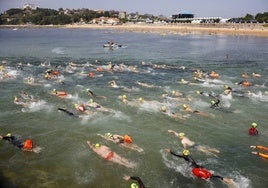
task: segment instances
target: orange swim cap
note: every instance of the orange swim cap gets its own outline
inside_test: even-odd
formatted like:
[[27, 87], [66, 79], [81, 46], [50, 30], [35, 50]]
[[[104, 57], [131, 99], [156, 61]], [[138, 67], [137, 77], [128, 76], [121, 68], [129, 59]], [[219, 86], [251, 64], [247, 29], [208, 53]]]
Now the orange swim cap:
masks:
[[124, 135], [124, 142], [128, 143], [132, 143], [132, 138], [128, 135]]
[[23, 148], [29, 150], [31, 150], [33, 147], [33, 141], [30, 139], [26, 139], [28, 140], [25, 140]]

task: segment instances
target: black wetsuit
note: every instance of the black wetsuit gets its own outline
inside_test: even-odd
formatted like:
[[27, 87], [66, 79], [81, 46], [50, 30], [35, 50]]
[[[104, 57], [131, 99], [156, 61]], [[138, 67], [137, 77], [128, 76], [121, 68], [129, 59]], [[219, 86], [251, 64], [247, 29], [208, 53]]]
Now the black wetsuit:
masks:
[[62, 108], [58, 108], [59, 111], [62, 111], [66, 113], [71, 116], [76, 117], [77, 117], [75, 114], [67, 110]]
[[131, 176], [130, 179], [138, 181], [139, 187], [140, 188], [145, 188], [145, 187], [142, 181], [139, 177]]
[[203, 166], [198, 165], [193, 158], [189, 155], [185, 156], [187, 155], [183, 155], [177, 154], [172, 151], [170, 151], [171, 154], [177, 157], [183, 158], [188, 162], [195, 168], [200, 168]]
[[25, 142], [23, 142], [15, 137], [16, 136], [4, 136], [3, 139], [8, 141], [12, 144], [16, 146], [21, 149], [22, 147], [23, 149], [24, 143]]

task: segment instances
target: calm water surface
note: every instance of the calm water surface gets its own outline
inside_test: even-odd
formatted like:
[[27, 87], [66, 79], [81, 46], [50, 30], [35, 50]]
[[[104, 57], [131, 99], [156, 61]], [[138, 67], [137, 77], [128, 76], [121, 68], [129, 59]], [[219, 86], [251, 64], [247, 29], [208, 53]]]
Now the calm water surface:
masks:
[[[120, 32], [112, 30], [62, 29], [0, 29], [0, 59], [12, 77], [6, 80], [1, 72], [0, 105], [0, 134], [12, 133], [22, 139], [32, 138], [35, 144], [42, 148], [40, 154], [23, 152], [2, 140], [0, 144], [0, 183], [2, 187], [90, 187], [94, 188], [129, 187], [131, 182], [123, 180], [124, 175], [140, 176], [147, 188], [166, 188], [228, 187], [218, 180], [204, 181], [194, 177], [188, 164], [182, 159], [167, 154], [164, 149], [169, 148], [178, 153], [182, 151], [182, 145], [176, 137], [166, 131], [170, 129], [185, 133], [190, 139], [201, 145], [219, 149], [220, 153], [215, 156], [192, 149], [190, 151], [197, 162], [221, 176], [233, 178], [239, 188], [262, 188], [268, 186], [268, 160], [251, 154], [250, 144], [268, 146], [268, 128], [267, 123], [268, 101], [267, 87], [268, 53], [268, 38], [241, 36], [203, 35], [168, 35], [162, 36], [157, 34]], [[112, 113], [98, 113], [82, 118], [74, 118], [57, 110], [58, 107], [66, 108], [75, 113], [74, 103], [86, 103], [90, 99], [85, 91], [88, 87], [95, 93], [106, 98], [92, 98], [102, 106], [112, 109]], [[86, 140], [107, 145], [120, 155], [137, 163], [137, 167], [131, 170], [100, 158], [86, 145]], [[141, 153], [123, 148], [96, 135], [105, 133], [122, 134], [130, 134], [136, 144], [145, 150]], [[220, 79], [197, 83], [192, 76], [197, 68], [207, 73], [215, 69], [220, 75]], [[13, 103], [14, 96], [19, 96], [20, 91], [26, 91], [39, 101], [26, 108]], [[221, 106], [229, 112], [218, 111], [209, 108], [211, 98], [196, 94], [197, 90], [220, 95]], [[128, 66], [134, 66], [136, 71], [129, 70], [110, 72], [96, 72], [96, 66], [109, 66], [109, 62], [116, 65], [123, 63]], [[236, 84], [243, 80], [242, 72], [262, 74], [261, 78], [248, 78], [252, 85], [246, 88]], [[185, 112], [181, 106], [185, 103], [200, 111], [209, 114], [209, 118]], [[50, 80], [44, 79], [44, 73], [48, 68], [60, 70], [60, 77]], [[231, 96], [221, 95], [226, 83], [244, 96]], [[161, 112], [161, 106], [166, 106], [168, 111], [184, 115], [186, 120], [175, 119]], [[111, 50], [103, 48], [102, 45], [109, 40], [113, 40], [124, 46], [122, 48]], [[247, 133], [252, 122], [258, 123], [259, 137], [250, 137]], [[63, 99], [49, 94], [55, 88], [70, 94], [67, 98]], [[123, 104], [120, 97], [125, 94], [130, 102], [137, 102], [135, 106]], [[137, 101], [139, 97], [154, 102], [142, 106]], [[184, 95], [177, 100], [172, 94], [172, 90], [181, 91]], [[108, 82], [114, 79], [121, 88], [110, 88]], [[33, 77], [37, 85], [27, 85], [27, 77]], [[82, 65], [72, 69], [67, 69], [70, 62]], [[136, 81], [156, 86], [157, 87], [146, 87], [138, 85]], [[193, 83], [188, 85], [180, 83], [182, 78]], [[92, 79], [86, 74], [92, 70], [96, 75]], [[18, 63], [22, 63], [24, 70], [18, 69]], [[168, 93], [170, 97], [162, 97], [163, 93]], [[59, 80], [64, 80], [64, 84], [60, 84]], [[162, 65], [157, 69], [155, 65]], [[248, 91], [253, 92], [248, 96]]]

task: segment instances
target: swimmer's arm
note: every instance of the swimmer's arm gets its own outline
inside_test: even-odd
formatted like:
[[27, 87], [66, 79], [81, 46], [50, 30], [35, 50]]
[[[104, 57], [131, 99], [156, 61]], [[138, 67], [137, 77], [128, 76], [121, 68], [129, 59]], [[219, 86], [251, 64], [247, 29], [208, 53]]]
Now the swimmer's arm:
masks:
[[176, 135], [174, 136], [179, 136], [179, 133], [175, 132], [177, 131], [172, 130], [168, 130], [169, 133], [172, 133]]

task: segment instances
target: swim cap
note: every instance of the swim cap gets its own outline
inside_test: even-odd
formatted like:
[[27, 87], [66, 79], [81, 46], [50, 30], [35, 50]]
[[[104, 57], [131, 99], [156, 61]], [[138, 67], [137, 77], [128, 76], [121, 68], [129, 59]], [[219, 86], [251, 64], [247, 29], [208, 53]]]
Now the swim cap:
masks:
[[11, 137], [13, 135], [11, 133], [7, 133], [6, 136], [7, 137]]
[[213, 100], [211, 100], [211, 105], [214, 105], [216, 102]]
[[139, 99], [139, 102], [143, 102], [143, 98], [141, 96]]
[[229, 88], [229, 86], [227, 85], [225, 85], [225, 89]]
[[182, 131], [181, 133], [177, 134], [181, 137], [185, 136], [185, 135]]
[[136, 183], [132, 183], [130, 187], [131, 188], [139, 188], [139, 187]]
[[200, 94], [200, 91], [197, 90], [196, 93], [199, 94]]
[[91, 99], [90, 98], [89, 103], [93, 103], [93, 99]]
[[54, 89], [53, 88], [53, 92], [56, 92], [58, 90]]
[[177, 93], [173, 90], [172, 93], [173, 94]]
[[31, 150], [33, 147], [33, 141], [31, 139], [27, 139], [24, 143], [24, 144], [23, 148], [26, 149]]
[[96, 150], [97, 148], [98, 150], [101, 146], [101, 144], [97, 143], [95, 145]]
[[111, 133], [107, 133], [104, 135], [108, 138], [111, 138], [112, 136], [112, 134]]
[[78, 104], [74, 104], [75, 108], [78, 107]]
[[162, 106], [161, 109], [163, 112], [166, 112], [166, 106]]
[[128, 97], [125, 95], [123, 95], [122, 98], [125, 99]]
[[250, 124], [252, 125], [252, 127], [256, 128], [257, 127], [257, 123], [253, 122], [255, 123]]
[[183, 108], [186, 109], [188, 106], [185, 104], [183, 104]]
[[189, 150], [183, 150], [183, 155], [188, 156], [190, 154]]

